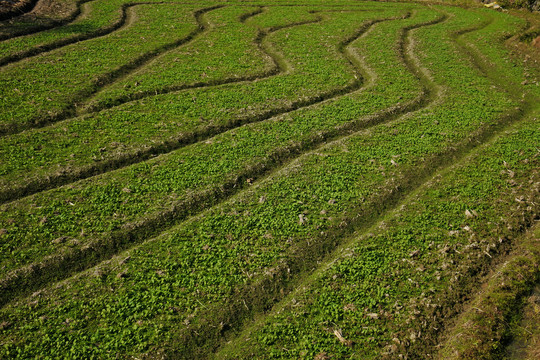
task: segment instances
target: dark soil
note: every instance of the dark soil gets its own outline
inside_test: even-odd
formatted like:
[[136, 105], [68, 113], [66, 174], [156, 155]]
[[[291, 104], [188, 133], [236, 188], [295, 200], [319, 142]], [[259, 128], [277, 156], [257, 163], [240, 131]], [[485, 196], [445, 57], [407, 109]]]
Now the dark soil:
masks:
[[39, 0], [0, 0], [0, 21], [7, 20], [30, 11], [34, 8], [38, 1]]

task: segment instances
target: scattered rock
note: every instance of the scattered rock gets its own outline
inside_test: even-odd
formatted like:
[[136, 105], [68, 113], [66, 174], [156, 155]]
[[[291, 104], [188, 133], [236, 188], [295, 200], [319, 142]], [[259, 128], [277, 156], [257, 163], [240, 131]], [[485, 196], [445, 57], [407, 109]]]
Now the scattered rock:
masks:
[[53, 240], [52, 243], [55, 244], [60, 244], [65, 242], [68, 238], [67, 236], [62, 236], [58, 238]]
[[327, 353], [326, 352], [322, 352], [318, 354], [314, 357], [314, 360], [326, 360], [331, 358], [327, 355]]

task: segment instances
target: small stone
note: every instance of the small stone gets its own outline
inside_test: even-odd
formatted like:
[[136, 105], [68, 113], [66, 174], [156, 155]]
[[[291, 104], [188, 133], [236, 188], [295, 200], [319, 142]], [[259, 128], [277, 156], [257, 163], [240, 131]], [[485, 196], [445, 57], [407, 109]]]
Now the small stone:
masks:
[[52, 241], [53, 244], [60, 244], [65, 242], [68, 238], [67, 236], [62, 236]]

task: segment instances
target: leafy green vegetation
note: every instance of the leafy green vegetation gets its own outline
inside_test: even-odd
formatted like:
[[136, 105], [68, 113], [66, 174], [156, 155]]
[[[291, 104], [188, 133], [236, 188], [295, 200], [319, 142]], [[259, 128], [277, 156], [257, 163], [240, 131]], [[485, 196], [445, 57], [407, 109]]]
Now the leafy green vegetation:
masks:
[[[393, 88], [393, 98], [385, 98], [391, 92], [387, 87], [384, 95], [361, 92], [335, 99], [332, 104], [301, 109], [266, 121], [245, 126], [141, 164], [106, 174], [101, 180], [93, 179], [71, 186], [60, 188], [15, 202], [4, 205], [3, 225], [7, 232], [3, 246], [6, 254], [2, 262], [6, 270], [59, 250], [54, 242], [57, 238], [66, 237], [80, 238], [82, 229], [86, 238], [117, 229], [122, 225], [164, 210], [183, 200], [193, 193], [202, 192], [212, 185], [218, 189], [243, 174], [245, 178], [255, 176], [257, 168], [267, 169], [274, 164], [285, 160], [291, 151], [296, 152], [339, 132], [336, 127], [342, 127], [362, 116], [381, 109], [403, 99], [406, 81], [410, 82], [409, 91], [414, 90], [414, 77], [408, 76]], [[98, 157], [107, 152], [97, 148], [92, 155]], [[147, 125], [141, 137], [142, 141], [149, 130]], [[130, 129], [126, 136], [134, 137], [135, 133]], [[427, 12], [423, 15], [433, 19], [433, 13]], [[111, 141], [106, 135], [104, 130], [104, 141]], [[94, 136], [97, 129], [90, 128]], [[26, 155], [18, 157], [26, 160]], [[9, 150], [18, 148], [12, 145]], [[412, 98], [413, 92], [406, 100]], [[361, 119], [359, 125], [366, 121]], [[72, 133], [68, 130], [67, 137]], [[51, 202], [51, 198], [58, 200]]]
[[[446, 301], [456, 301], [452, 296], [468, 283], [480, 264], [500, 252], [507, 246], [506, 242], [518, 229], [512, 227], [506, 218], [507, 214], [522, 213], [536, 195], [537, 190], [520, 188], [514, 183], [521, 177], [528, 179], [538, 164], [536, 141], [540, 134], [534, 123], [528, 122], [515, 128], [503, 138], [489, 144], [436, 177], [434, 181], [414, 192], [397, 208], [362, 235], [353, 235], [319, 271], [298, 286], [296, 291], [254, 328], [248, 328], [222, 357], [288, 358], [313, 357], [323, 352], [333, 357], [378, 358], [383, 353], [397, 355], [420, 341], [433, 342], [435, 330], [422, 326], [422, 322], [435, 315], [440, 320], [444, 315]], [[538, 173], [534, 172], [533, 179], [538, 182]], [[335, 330], [345, 339], [340, 341]], [[422, 348], [416, 356], [423, 357]], [[523, 203], [516, 202], [515, 196]], [[534, 267], [527, 267], [534, 272]]]
[[57, 27], [37, 33], [8, 39], [0, 43], [0, 64], [4, 64], [63, 45], [99, 35], [111, 31], [122, 24], [125, 19], [121, 14], [126, 12], [121, 10], [119, 5], [126, 2], [122, 0], [115, 1], [93, 1], [86, 3], [82, 6], [82, 14], [72, 22], [63, 27]]
[[[318, 358], [422, 358], [433, 353], [441, 332], [478, 285], [480, 276], [517, 242], [538, 215], [538, 117], [540, 110], [534, 76], [504, 48], [504, 39], [525, 30], [523, 22], [507, 14], [465, 8], [404, 3], [325, 1], [258, 3], [222, 2], [187, 4], [179, 2], [137, 3], [95, 0], [82, 5], [80, 16], [44, 31], [2, 41], [1, 54], [8, 64], [1, 67], [0, 218], [0, 358]], [[510, 293], [505, 304], [513, 304]]]
[[[92, 93], [101, 84], [110, 81], [122, 66], [129, 68], [130, 64], [134, 64], [153, 54], [158, 53], [160, 48], [168, 46], [188, 35], [197, 26], [190, 11], [194, 7], [186, 6], [179, 16], [183, 17], [179, 23], [178, 14], [169, 10], [179, 5], [161, 4], [156, 6], [142, 5], [131, 6], [127, 9], [128, 15], [125, 26], [107, 36], [70, 45], [29, 59], [18, 63], [5, 66], [2, 71], [3, 85], [0, 91], [0, 125], [2, 133], [13, 132], [35, 125], [45, 124], [72, 111], [76, 103]], [[168, 24], [176, 26], [172, 40]]]
[[[281, 31], [289, 46], [287, 56], [295, 51], [296, 55], [288, 58], [289, 66], [294, 67], [288, 74], [241, 84], [199, 89], [150, 97], [95, 114], [61, 122], [48, 128], [30, 131], [4, 138], [0, 152], [5, 165], [1, 170], [4, 197], [15, 195], [20, 188], [33, 188], [47, 187], [47, 183], [63, 178], [76, 179], [81, 172], [93, 174], [128, 162], [142, 152], [141, 157], [172, 150], [201, 137], [209, 137], [221, 131], [254, 121], [258, 121], [308, 105], [359, 87], [361, 83], [357, 80], [352, 83], [351, 65], [343, 64], [343, 55], [336, 51], [336, 44], [340, 38], [332, 39], [334, 47], [321, 47], [317, 43], [320, 39], [314, 37], [308, 45], [300, 36], [307, 25], [302, 25], [295, 39], [291, 36], [297, 27], [288, 28]], [[337, 22], [327, 21], [329, 26], [340, 27], [347, 24], [349, 32], [358, 22], [346, 23], [353, 17], [360, 22], [363, 17], [371, 17], [370, 13], [358, 14], [353, 13]], [[15, 183], [14, 179], [20, 178], [20, 173], [26, 173], [27, 181]], [[20, 146], [28, 143], [39, 144], [39, 150]], [[306, 99], [295, 99], [301, 88]], [[281, 12], [269, 13], [267, 17], [281, 16]], [[337, 77], [337, 70], [341, 66], [344, 75]], [[238, 9], [232, 13], [234, 22], [238, 15]], [[104, 132], [104, 137], [96, 137], [95, 132]], [[331, 75], [334, 82], [327, 81]], [[203, 59], [196, 64], [205, 64]], [[298, 48], [301, 43], [305, 50]], [[292, 23], [280, 23], [285, 26]]]

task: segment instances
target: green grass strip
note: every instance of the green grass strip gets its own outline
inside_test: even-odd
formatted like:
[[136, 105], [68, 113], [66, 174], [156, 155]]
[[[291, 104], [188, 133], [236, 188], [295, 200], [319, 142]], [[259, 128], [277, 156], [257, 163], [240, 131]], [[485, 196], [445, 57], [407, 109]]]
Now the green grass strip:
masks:
[[[241, 323], [242, 317], [270, 306], [274, 298], [284, 297], [279, 288], [287, 287], [289, 277], [304, 273], [312, 268], [325, 252], [333, 249], [343, 236], [363, 223], [376, 219], [376, 209], [384, 210], [421, 181], [439, 166], [451, 162], [453, 155], [473, 147], [492, 132], [486, 122], [496, 125], [505, 120], [501, 116], [513, 103], [507, 99], [499, 108], [484, 109], [481, 104], [492, 93], [491, 84], [460, 58], [447, 32], [472, 25], [476, 18], [455, 18], [450, 22], [412, 30], [416, 46], [421, 46], [422, 60], [434, 68], [433, 77], [447, 88], [445, 96], [434, 106], [389, 124], [376, 127], [310, 152], [245, 192], [141, 245], [62, 284], [56, 289], [45, 290], [31, 298], [7, 306], [3, 311], [6, 321], [11, 323], [7, 350], [28, 357], [36, 351], [54, 353], [69, 350], [80, 356], [88, 356], [98, 351], [153, 354], [164, 348], [175, 357], [204, 356], [227, 328]], [[251, 126], [249, 146], [241, 146], [242, 136], [222, 142], [220, 146], [236, 146], [235, 155], [259, 149], [268, 134], [283, 144], [270, 127], [257, 132]], [[307, 109], [298, 113], [306, 116], [306, 127], [288, 121], [301, 118], [292, 116], [281, 120], [297, 132], [314, 127], [316, 117]], [[426, 10], [415, 20], [434, 21], [440, 15]], [[336, 117], [335, 109], [328, 105], [322, 108], [333, 112], [323, 121], [327, 122]], [[473, 96], [470, 103], [457, 101], [465, 94]], [[34, 335], [38, 324], [47, 334]], [[73, 324], [72, 331], [64, 331], [66, 321]], [[277, 127], [278, 121], [256, 125]], [[90, 342], [100, 342], [100, 348], [90, 348]], [[122, 196], [132, 193], [112, 189]], [[159, 338], [160, 345], [152, 348], [152, 344]], [[535, 167], [531, 159], [524, 166]], [[140, 179], [143, 183], [147, 173], [141, 173]]]
[[[359, 87], [361, 82], [351, 74], [351, 65], [343, 61], [343, 55], [337, 50], [339, 38], [332, 39], [334, 46], [329, 48], [318, 46], [319, 38], [313, 37], [304, 50], [298, 49], [298, 44], [306, 43], [299, 34], [296, 39], [288, 38], [288, 34], [292, 34], [292, 27], [282, 37], [287, 40], [289, 53], [298, 52], [288, 61], [299, 70], [285, 76], [216, 88], [192, 90], [173, 94], [156, 96], [120, 106], [100, 113], [62, 122], [50, 127], [25, 132], [4, 138], [0, 152], [3, 166], [0, 171], [2, 176], [1, 185], [4, 200], [14, 195], [21, 196], [26, 191], [43, 189], [70, 179], [78, 179], [139, 160], [144, 160], [153, 155], [173, 150], [202, 138], [207, 138], [222, 131], [247, 123], [267, 119], [277, 114], [289, 111]], [[372, 16], [367, 14], [353, 14], [338, 21], [328, 21], [328, 31], [345, 26], [351, 31], [356, 23], [349, 20]], [[243, 7], [229, 12], [235, 19], [238, 12], [247, 13]], [[300, 34], [311, 29], [304, 26], [297, 30]], [[298, 99], [298, 91], [302, 92], [307, 99]], [[15, 181], [24, 173], [27, 178], [23, 181]], [[103, 137], [96, 137], [95, 133], [101, 133]], [[31, 148], [24, 144], [35, 144]], [[201, 59], [198, 65], [206, 61]]]
[[127, 2], [124, 0], [117, 0], [115, 1], [93, 1], [86, 3], [81, 6], [81, 14], [73, 21], [63, 26], [56, 27], [36, 34], [31, 34], [24, 36], [17, 37], [0, 42], [0, 65], [4, 65], [10, 62], [12, 62], [82, 40], [108, 33], [119, 27], [125, 20], [122, 13], [121, 5]]
[[[138, 5], [127, 8], [127, 19], [124, 27], [104, 37], [84, 41], [7, 66], [2, 69], [3, 85], [0, 91], [0, 133], [14, 132], [36, 125], [42, 125], [64, 116], [74, 110], [74, 103], [85, 98], [105, 83], [163, 50], [187, 39], [197, 26], [193, 18], [194, 8], [190, 6], [180, 7], [182, 10], [179, 14], [172, 10], [178, 10], [180, 5], [162, 4], [153, 6], [147, 5]], [[173, 24], [177, 27], [172, 38], [170, 30], [166, 28], [166, 24]]]
[[[310, 107], [260, 123], [241, 127], [161, 157], [92, 179], [30, 197], [2, 206], [2, 225], [6, 232], [3, 236], [2, 251], [2, 265], [6, 271], [41, 258], [75, 244], [76, 248], [82, 247], [89, 241], [113, 231], [124, 232], [136, 226], [137, 222], [159, 217], [163, 212], [175, 217], [177, 212], [187, 215], [189, 211], [183, 210], [186, 201], [194, 201], [203, 207], [213, 197], [219, 199], [219, 193], [233, 191], [227, 187], [246, 185], [238, 182], [268, 170], [290, 157], [312, 146], [355, 126], [360, 126], [385, 119], [360, 118], [395, 104], [401, 100], [410, 100], [419, 95], [417, 81], [410, 75], [402, 77], [402, 82], [390, 87], [386, 83], [374, 88], [374, 93], [364, 92], [342, 97], [314, 107]], [[422, 12], [419, 17], [405, 21], [412, 24], [435, 17], [432, 12]], [[387, 72], [406, 66], [393, 63], [391, 67], [383, 64], [380, 68]], [[399, 61], [394, 52], [398, 50], [387, 46], [387, 55]], [[381, 52], [373, 52], [375, 60]], [[409, 90], [408, 94], [403, 93], [404, 88]], [[379, 49], [386, 45], [379, 44]], [[361, 27], [362, 19], [357, 26]]]

